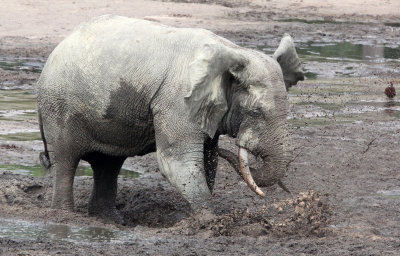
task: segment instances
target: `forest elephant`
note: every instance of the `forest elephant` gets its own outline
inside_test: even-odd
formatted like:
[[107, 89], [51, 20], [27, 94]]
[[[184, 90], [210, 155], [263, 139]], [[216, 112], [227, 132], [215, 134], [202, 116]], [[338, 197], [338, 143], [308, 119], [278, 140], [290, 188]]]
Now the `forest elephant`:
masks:
[[[292, 79], [290, 83], [295, 84], [296, 76], [285, 77], [285, 70], [297, 70], [297, 62], [292, 60], [295, 51], [293, 43], [281, 43], [276, 56], [272, 58], [258, 51], [241, 47], [204, 29], [175, 28], [148, 21], [117, 16], [105, 15], [80, 25], [56, 47], [49, 57], [38, 82], [38, 115], [44, 150], [40, 155], [41, 163], [54, 172], [52, 207], [73, 210], [73, 184], [75, 171], [80, 160], [88, 161], [93, 170], [94, 183], [89, 202], [89, 214], [122, 223], [122, 219], [115, 205], [117, 190], [117, 176], [126, 158], [156, 152], [159, 169], [190, 204], [194, 210], [204, 205], [212, 194], [218, 160], [218, 138], [223, 134], [234, 137], [239, 148], [238, 159], [243, 179], [259, 196], [264, 194], [253, 179], [248, 164], [248, 153], [261, 157], [264, 161], [262, 180], [264, 185], [278, 184], [286, 172], [289, 155], [289, 139], [286, 121], [287, 111], [287, 94], [284, 81]], [[286, 39], [292, 42], [290, 36], [284, 35]]]

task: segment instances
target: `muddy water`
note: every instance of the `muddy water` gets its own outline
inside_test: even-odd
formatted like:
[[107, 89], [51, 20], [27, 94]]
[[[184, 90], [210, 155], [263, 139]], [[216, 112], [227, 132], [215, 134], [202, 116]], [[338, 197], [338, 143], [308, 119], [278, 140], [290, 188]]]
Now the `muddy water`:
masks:
[[291, 104], [291, 112], [289, 116], [289, 123], [296, 127], [314, 125], [326, 125], [334, 123], [340, 123], [373, 121], [394, 121], [400, 119], [400, 99], [387, 99], [384, 92], [390, 81], [396, 86], [400, 84], [400, 80], [389, 81], [376, 78], [378, 73], [399, 73], [400, 59], [400, 47], [396, 45], [390, 47], [382, 45], [363, 44], [354, 44], [347, 42], [306, 42], [297, 44], [297, 51], [302, 61], [305, 72], [306, 80], [289, 90], [289, 100]]
[[123, 231], [112, 229], [108, 229], [100, 227], [81, 227], [48, 223], [43, 223], [26, 221], [11, 219], [0, 219], [0, 237], [6, 237], [15, 240], [25, 240], [36, 241], [40, 240], [53, 241], [64, 241], [78, 243], [109, 242], [114, 242], [116, 243], [132, 241], [136, 238], [135, 232], [131, 231]]
[[380, 190], [376, 192], [386, 198], [393, 199], [400, 199], [400, 189], [396, 189], [392, 190]]
[[30, 58], [10, 57], [0, 57], [0, 68], [4, 70], [16, 71], [20, 71], [31, 72], [40, 73], [43, 68], [44, 65], [46, 60], [43, 58]]
[[[349, 77], [364, 77], [373, 76], [380, 73], [393, 72], [400, 64], [400, 46], [395, 44], [389, 46], [374, 44], [370, 42], [365, 44], [355, 44], [348, 42], [317, 42], [307, 41], [305, 42], [296, 42], [296, 50], [303, 63], [306, 78], [310, 79], [314, 79], [318, 78], [322, 79], [326, 78]], [[277, 46], [271, 46], [267, 45], [261, 45], [251, 46], [268, 54], [273, 54]]]
[[40, 140], [40, 136], [38, 126], [32, 124], [36, 123], [37, 118], [36, 103], [36, 96], [33, 89], [4, 89], [0, 89], [0, 119], [1, 123], [0, 128], [0, 143], [10, 141], [25, 141]]
[[388, 99], [384, 93], [385, 88], [388, 86], [389, 81], [382, 80], [374, 78], [364, 78], [360, 79], [348, 78], [338, 78], [330, 80], [308, 80], [296, 87], [290, 89], [289, 100], [291, 104], [291, 111], [289, 117], [289, 121], [293, 126], [324, 125], [335, 123], [377, 121], [397, 121], [400, 117], [400, 100], [396, 98], [394, 99]]
[[307, 42], [298, 44], [297, 51], [300, 57], [304, 60], [305, 64], [306, 77], [311, 78], [319, 78], [348, 77], [373, 76], [380, 72], [391, 72], [395, 68], [399, 66], [400, 50], [400, 46], [388, 47], [383, 45], [359, 44], [354, 44], [347, 42], [332, 43], [320, 42]]

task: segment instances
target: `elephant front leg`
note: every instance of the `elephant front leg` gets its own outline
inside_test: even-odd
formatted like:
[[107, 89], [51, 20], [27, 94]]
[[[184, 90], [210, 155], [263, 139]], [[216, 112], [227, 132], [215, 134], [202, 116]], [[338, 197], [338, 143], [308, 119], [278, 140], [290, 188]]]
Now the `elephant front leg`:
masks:
[[[207, 184], [206, 176], [204, 166], [204, 144], [206, 137], [202, 131], [195, 125], [188, 121], [181, 109], [173, 109], [166, 111], [156, 111], [157, 114], [154, 118], [154, 124], [158, 164], [161, 171], [169, 181], [181, 194], [190, 204], [192, 209], [196, 210], [206, 205], [211, 195], [210, 189]], [[182, 113], [182, 115], [178, 115], [174, 113]]]
[[211, 195], [204, 172], [203, 165], [203, 152], [201, 151], [195, 153], [193, 152], [172, 156], [157, 148], [157, 158], [159, 166], [162, 172], [167, 178], [173, 186], [177, 188], [183, 196], [190, 204], [192, 209], [197, 209], [206, 205]]

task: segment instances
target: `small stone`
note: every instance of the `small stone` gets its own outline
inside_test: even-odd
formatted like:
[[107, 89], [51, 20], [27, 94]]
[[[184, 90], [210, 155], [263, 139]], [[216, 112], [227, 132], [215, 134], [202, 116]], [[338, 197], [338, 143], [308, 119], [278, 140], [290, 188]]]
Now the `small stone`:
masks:
[[295, 213], [299, 214], [304, 211], [302, 207], [298, 206], [296, 206], [295, 209]]

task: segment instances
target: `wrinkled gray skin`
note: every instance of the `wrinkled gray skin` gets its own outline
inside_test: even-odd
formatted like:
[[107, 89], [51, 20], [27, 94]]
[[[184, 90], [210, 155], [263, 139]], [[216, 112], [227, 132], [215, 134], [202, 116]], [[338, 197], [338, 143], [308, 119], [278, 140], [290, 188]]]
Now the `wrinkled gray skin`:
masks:
[[[117, 176], [124, 161], [127, 157], [145, 154], [156, 151], [160, 170], [188, 201], [194, 209], [204, 205], [212, 193], [218, 157], [218, 138], [221, 133], [237, 138], [237, 144], [254, 154], [263, 158], [265, 163], [265, 184], [275, 184], [285, 175], [288, 158], [288, 134], [286, 126], [287, 97], [281, 68], [277, 61], [257, 51], [242, 48], [206, 30], [174, 28], [147, 21], [114, 16], [101, 16], [79, 26], [72, 34], [59, 44], [49, 57], [38, 82], [38, 103], [39, 121], [45, 148], [40, 157], [43, 164], [55, 171], [52, 207], [73, 210], [73, 183], [75, 170], [81, 159], [90, 163], [94, 172], [94, 185], [89, 204], [89, 214], [122, 223], [122, 219], [115, 207], [115, 200], [117, 189]], [[283, 57], [295, 50], [293, 45], [280, 52]]]

